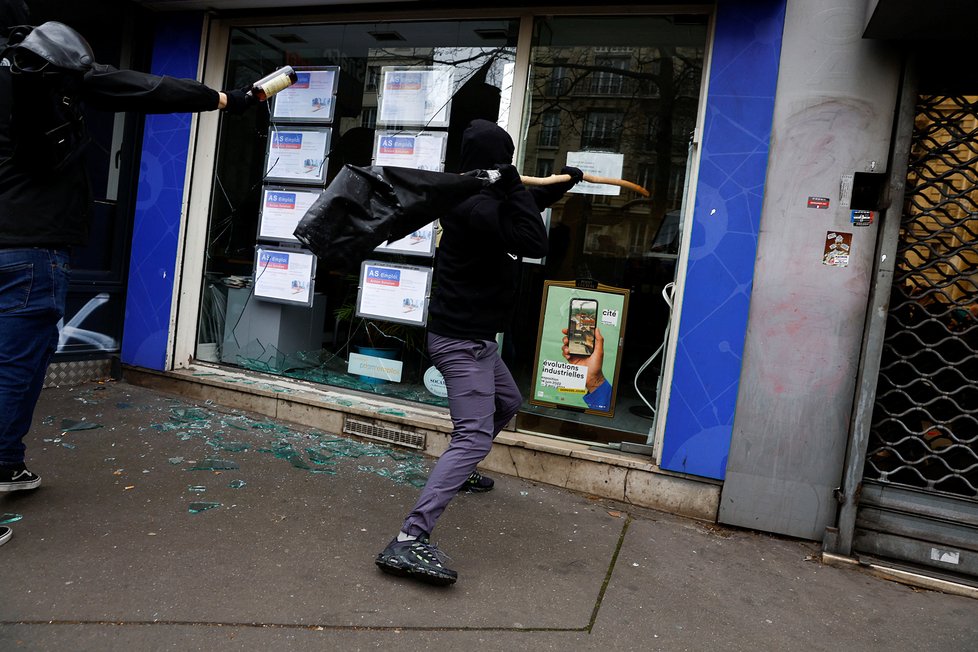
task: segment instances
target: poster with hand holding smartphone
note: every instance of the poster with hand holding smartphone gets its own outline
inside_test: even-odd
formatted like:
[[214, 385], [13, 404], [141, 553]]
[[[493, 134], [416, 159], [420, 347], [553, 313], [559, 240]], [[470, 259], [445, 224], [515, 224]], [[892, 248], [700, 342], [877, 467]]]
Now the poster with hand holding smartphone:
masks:
[[546, 281], [543, 293], [543, 307], [538, 334], [531, 403], [537, 405], [558, 407], [611, 417], [614, 412], [628, 301], [628, 289], [599, 285], [594, 289], [578, 287], [574, 282]]

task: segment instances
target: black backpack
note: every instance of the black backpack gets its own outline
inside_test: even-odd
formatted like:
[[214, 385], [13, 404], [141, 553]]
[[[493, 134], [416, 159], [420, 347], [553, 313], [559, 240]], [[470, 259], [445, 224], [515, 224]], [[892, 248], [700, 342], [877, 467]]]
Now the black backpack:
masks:
[[10, 62], [12, 94], [11, 126], [14, 149], [13, 157], [17, 164], [38, 173], [51, 173], [59, 171], [78, 159], [91, 139], [86, 127], [80, 99], [84, 75], [94, 63], [90, 47], [77, 32], [59, 23], [49, 22], [37, 27], [24, 26], [13, 29], [0, 56]]

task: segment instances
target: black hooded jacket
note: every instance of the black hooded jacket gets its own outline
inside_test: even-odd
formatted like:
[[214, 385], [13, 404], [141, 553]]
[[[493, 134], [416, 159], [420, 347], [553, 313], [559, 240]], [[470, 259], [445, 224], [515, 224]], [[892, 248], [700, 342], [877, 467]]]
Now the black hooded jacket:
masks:
[[527, 191], [511, 164], [515, 145], [507, 132], [495, 124], [485, 120], [474, 120], [463, 134], [461, 149], [461, 170], [504, 168], [502, 179], [459, 205], [440, 220], [442, 234], [438, 249], [434, 277], [434, 288], [429, 310], [428, 331], [457, 339], [494, 340], [497, 333], [505, 331], [510, 325], [521, 256], [536, 258], [547, 255], [548, 237], [541, 215], [542, 210], [556, 201], [572, 186], [573, 182], [537, 187]]
[[[29, 169], [13, 156], [17, 138], [25, 136], [13, 127], [14, 102], [24, 99], [14, 96], [15, 89], [24, 87], [15, 84], [9, 61], [4, 59], [0, 61], [0, 247], [66, 247], [86, 243], [89, 229], [91, 197], [83, 157], [78, 157], [57, 171], [45, 174]], [[136, 111], [147, 113], [195, 112], [218, 109], [218, 92], [193, 80], [156, 76], [94, 63], [81, 76], [79, 98], [89, 106], [109, 111]], [[23, 0], [0, 0], [0, 50], [6, 45], [9, 28], [30, 23]]]

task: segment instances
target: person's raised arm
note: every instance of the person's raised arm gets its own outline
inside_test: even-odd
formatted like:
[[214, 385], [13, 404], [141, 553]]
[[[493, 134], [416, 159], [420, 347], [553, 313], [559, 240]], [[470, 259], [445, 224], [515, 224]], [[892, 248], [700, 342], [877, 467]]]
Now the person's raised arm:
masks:
[[83, 95], [86, 102], [96, 108], [109, 111], [135, 111], [146, 113], [202, 112], [220, 109], [239, 114], [258, 102], [243, 89], [229, 91], [217, 91], [195, 80], [156, 75], [130, 70], [120, 70], [104, 64], [96, 64], [85, 74], [83, 84]]

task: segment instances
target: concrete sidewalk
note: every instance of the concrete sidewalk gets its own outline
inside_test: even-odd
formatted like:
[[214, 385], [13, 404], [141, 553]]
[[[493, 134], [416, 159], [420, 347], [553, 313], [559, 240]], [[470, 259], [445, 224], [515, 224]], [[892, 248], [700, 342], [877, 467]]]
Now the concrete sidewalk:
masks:
[[490, 494], [461, 494], [442, 517], [432, 539], [448, 552], [460, 578], [454, 587], [436, 588], [382, 574], [372, 563], [412, 505], [431, 460], [408, 451], [392, 449], [208, 404], [199, 404], [122, 382], [44, 390], [28, 443], [29, 466], [44, 478], [38, 491], [0, 494], [0, 513], [13, 519], [14, 537], [0, 549], [0, 650], [358, 650], [362, 649], [577, 650], [909, 650], [972, 651], [978, 649], [978, 600], [909, 588], [849, 569], [822, 566], [817, 545], [702, 524], [500, 475]]

